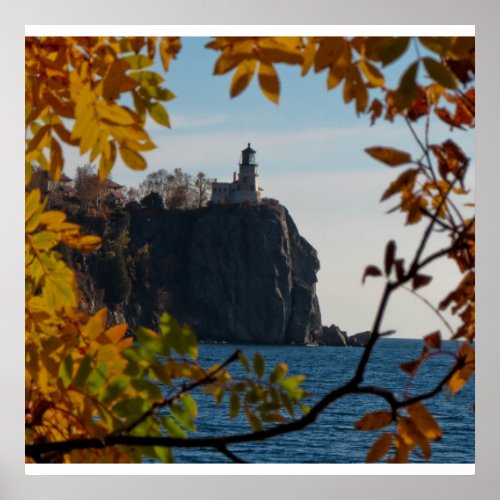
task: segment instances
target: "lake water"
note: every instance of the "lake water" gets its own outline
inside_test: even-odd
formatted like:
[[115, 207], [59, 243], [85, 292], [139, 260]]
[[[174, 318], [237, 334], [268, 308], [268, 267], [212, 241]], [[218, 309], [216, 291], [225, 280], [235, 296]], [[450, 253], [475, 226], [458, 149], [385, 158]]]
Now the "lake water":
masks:
[[[379, 433], [355, 431], [352, 426], [365, 412], [388, 409], [385, 401], [374, 396], [358, 395], [345, 397], [333, 403], [310, 427], [300, 431], [258, 442], [233, 445], [229, 448], [246, 461], [253, 463], [363, 463], [368, 449]], [[308, 375], [303, 387], [313, 395], [306, 403], [311, 405], [333, 388], [347, 381], [353, 374], [363, 349], [338, 347], [274, 346], [241, 346], [226, 344], [201, 344], [200, 349], [200, 360], [204, 366], [210, 366], [227, 358], [239, 346], [250, 360], [257, 349], [263, 354], [268, 368], [284, 360], [288, 365], [290, 374], [303, 374]], [[428, 463], [475, 463], [475, 451], [474, 380], [472, 380], [453, 398], [443, 392], [426, 403], [445, 433], [440, 441], [432, 443], [432, 457]], [[421, 340], [399, 339], [383, 339], [378, 342], [366, 373], [365, 384], [374, 385], [389, 389], [400, 395], [408, 378], [398, 367], [400, 363], [417, 358], [423, 345]], [[199, 414], [197, 419], [198, 435], [221, 435], [241, 432], [250, 429], [243, 415], [233, 421], [229, 421], [226, 403], [218, 407], [201, 393], [197, 398], [199, 405]], [[431, 389], [450, 367], [453, 360], [450, 356], [440, 356], [427, 362], [415, 380], [411, 394], [419, 393]], [[215, 451], [204, 449], [173, 449], [176, 463], [226, 463], [229, 459]], [[457, 345], [453, 342], [445, 342], [444, 346], [455, 352]], [[236, 362], [229, 370], [235, 376], [240, 373]], [[413, 455], [412, 462], [420, 462]]]

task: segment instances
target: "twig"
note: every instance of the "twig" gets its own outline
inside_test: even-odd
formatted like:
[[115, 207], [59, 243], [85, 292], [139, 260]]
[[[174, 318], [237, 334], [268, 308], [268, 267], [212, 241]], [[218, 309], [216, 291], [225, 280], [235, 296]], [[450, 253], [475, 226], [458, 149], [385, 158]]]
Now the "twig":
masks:
[[176, 400], [184, 393], [186, 393], [198, 387], [212, 382], [214, 376], [231, 363], [237, 360], [242, 350], [238, 349], [220, 365], [215, 369], [208, 373], [201, 379], [184, 386], [174, 395], [160, 402], [154, 404], [144, 413], [138, 418], [130, 423], [126, 426], [113, 432], [112, 435], [116, 435], [125, 434], [130, 432], [147, 418], [153, 415], [156, 410], [171, 404]]
[[443, 322], [451, 334], [453, 336], [454, 332], [452, 328], [448, 322], [435, 306], [424, 297], [414, 290], [409, 288], [406, 286], [402, 286], [402, 288], [417, 297], [433, 310], [433, 311]]

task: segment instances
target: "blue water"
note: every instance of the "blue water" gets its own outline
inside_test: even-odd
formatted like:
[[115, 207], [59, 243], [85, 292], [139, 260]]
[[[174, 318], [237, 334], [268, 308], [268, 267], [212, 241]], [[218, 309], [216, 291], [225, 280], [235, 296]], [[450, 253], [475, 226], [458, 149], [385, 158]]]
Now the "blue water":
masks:
[[[253, 463], [363, 463], [368, 449], [381, 431], [373, 432], [354, 431], [353, 425], [365, 412], [389, 409], [384, 400], [370, 395], [345, 396], [335, 402], [310, 426], [303, 430], [257, 442], [233, 445], [229, 448], [244, 460]], [[282, 361], [288, 364], [290, 374], [303, 374], [308, 375], [303, 387], [313, 395], [306, 401], [310, 406], [321, 397], [350, 378], [354, 372], [363, 349], [338, 347], [274, 346], [241, 346], [225, 344], [201, 344], [200, 349], [200, 360], [205, 367], [224, 361], [239, 346], [251, 360], [255, 351], [261, 351], [266, 361], [266, 367], [271, 367]], [[425, 403], [443, 429], [444, 435], [440, 441], [432, 443], [432, 457], [428, 463], [475, 463], [475, 451], [474, 379], [453, 397], [442, 393]], [[401, 396], [408, 378], [398, 367], [400, 363], [417, 359], [423, 345], [421, 340], [399, 339], [382, 339], [376, 346], [365, 377], [365, 385], [376, 385], [390, 390]], [[227, 402], [218, 407], [205, 395], [197, 394], [199, 413], [197, 420], [198, 435], [223, 435], [251, 430], [242, 414], [232, 422], [228, 417]], [[453, 362], [453, 357], [439, 356], [428, 361], [414, 381], [410, 394], [416, 394], [433, 388]], [[176, 463], [225, 463], [230, 461], [218, 452], [208, 449], [173, 449]], [[236, 363], [229, 370], [234, 375], [243, 375]], [[456, 343], [444, 342], [444, 347], [456, 352]], [[412, 456], [411, 462], [422, 462], [418, 457]]]

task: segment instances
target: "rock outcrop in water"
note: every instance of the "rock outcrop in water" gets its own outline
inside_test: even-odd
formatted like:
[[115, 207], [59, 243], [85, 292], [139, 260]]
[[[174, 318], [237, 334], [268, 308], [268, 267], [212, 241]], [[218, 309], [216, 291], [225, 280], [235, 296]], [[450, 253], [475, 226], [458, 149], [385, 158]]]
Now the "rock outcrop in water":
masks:
[[[105, 234], [105, 247], [96, 255], [87, 257], [80, 264], [83, 268], [84, 288], [94, 301], [98, 296], [133, 328], [138, 325], [156, 327], [157, 316], [165, 310], [192, 326], [200, 340], [273, 344], [312, 343], [323, 331], [315, 286], [319, 262], [316, 250], [300, 235], [285, 206], [261, 205], [224, 205], [186, 211], [138, 209], [113, 213], [107, 222], [88, 217], [77, 220], [91, 233]], [[119, 283], [128, 290], [126, 294], [112, 293]]]

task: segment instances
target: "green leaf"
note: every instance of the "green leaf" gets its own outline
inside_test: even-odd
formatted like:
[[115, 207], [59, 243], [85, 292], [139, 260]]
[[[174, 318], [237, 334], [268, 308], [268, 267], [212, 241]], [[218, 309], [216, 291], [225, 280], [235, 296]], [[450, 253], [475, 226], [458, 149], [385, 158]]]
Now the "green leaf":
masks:
[[238, 358], [240, 362], [244, 368], [246, 373], [249, 374], [250, 370], [250, 368], [248, 360], [244, 354], [242, 353], [244, 352], [239, 351], [238, 354]]
[[249, 422], [253, 431], [255, 432], [263, 430], [263, 428], [262, 424], [260, 420], [256, 415], [252, 413], [248, 407], [246, 405], [245, 410], [245, 412], [247, 419]]
[[86, 387], [89, 394], [96, 394], [101, 388], [105, 384], [109, 370], [109, 365], [104, 363], [100, 363], [92, 371], [87, 380]]
[[171, 416], [166, 417], [161, 417], [161, 421], [169, 436], [176, 438], [183, 438], [181, 439], [187, 438], [187, 434]]
[[162, 333], [162, 344], [164, 352], [174, 349], [181, 356], [187, 355], [193, 359], [197, 359], [198, 351], [197, 341], [196, 337], [187, 325], [180, 325], [177, 321], [167, 314], [164, 314], [160, 319], [160, 329]]
[[113, 402], [126, 388], [130, 382], [130, 378], [126, 376], [122, 375], [112, 379], [106, 386], [102, 392], [100, 397], [100, 401], [106, 404]]
[[168, 114], [166, 110], [163, 105], [158, 102], [151, 104], [148, 110], [150, 114], [154, 121], [161, 125], [163, 125], [170, 128], [170, 122]]
[[173, 463], [174, 459], [173, 454], [171, 448], [166, 447], [162, 446], [154, 446], [153, 449], [157, 456], [162, 462], [163, 463]]
[[180, 424], [186, 429], [195, 432], [196, 428], [188, 411], [182, 405], [178, 404], [171, 404], [169, 408], [173, 416], [179, 424]]
[[73, 384], [75, 387], [80, 389], [83, 388], [92, 369], [92, 357], [88, 355], [85, 355], [81, 362], [77, 372], [74, 379]]
[[70, 383], [72, 378], [73, 366], [73, 360], [71, 354], [68, 354], [64, 359], [60, 365], [58, 374], [64, 386], [64, 387], [68, 387]]
[[120, 417], [128, 417], [131, 421], [133, 417], [139, 416], [145, 413], [152, 406], [142, 398], [138, 397], [133, 397], [121, 401], [114, 405], [112, 409], [113, 413]]
[[142, 86], [155, 86], [160, 84], [165, 81], [163, 77], [159, 74], [155, 72], [151, 71], [144, 70], [142, 71], [134, 71], [129, 73], [128, 75], [135, 80]]
[[285, 379], [280, 383], [281, 387], [285, 389], [286, 390], [291, 389], [295, 389], [305, 380], [305, 376], [303, 375], [295, 375], [297, 376], [292, 376]]
[[254, 358], [253, 366], [255, 374], [256, 374], [258, 378], [262, 378], [264, 374], [265, 368], [265, 362], [263, 356], [258, 352], [256, 352]]
[[122, 58], [129, 63], [131, 69], [135, 70], [151, 66], [155, 62], [148, 57], [144, 55], [138, 54], [135, 54]]
[[236, 393], [232, 393], [230, 397], [229, 404], [229, 417], [232, 419], [237, 418], [235, 417], [239, 414], [240, 408], [240, 401], [239, 397]]
[[454, 89], [456, 88], [456, 82], [452, 72], [443, 64], [429, 57], [423, 58], [424, 65], [430, 77], [445, 88]]
[[183, 402], [187, 412], [192, 419], [196, 418], [197, 414], [197, 403], [189, 394], [185, 393], [181, 396], [182, 403]]
[[151, 402], [162, 402], [163, 398], [160, 388], [155, 384], [149, 381], [142, 379], [132, 379], [131, 383], [134, 388], [139, 391], [142, 396]]

